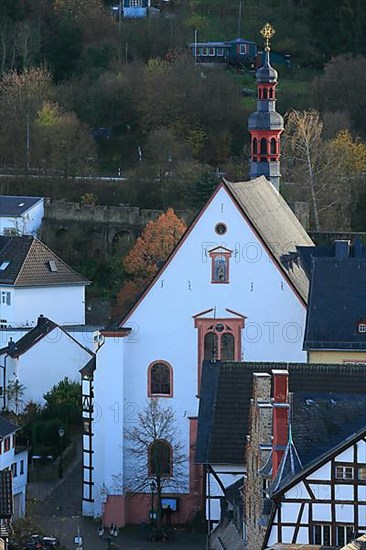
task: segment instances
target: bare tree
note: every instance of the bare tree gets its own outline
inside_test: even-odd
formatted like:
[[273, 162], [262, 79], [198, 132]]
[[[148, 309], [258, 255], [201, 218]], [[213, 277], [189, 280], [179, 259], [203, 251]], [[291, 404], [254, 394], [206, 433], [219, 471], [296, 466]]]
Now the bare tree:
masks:
[[335, 147], [333, 141], [325, 141], [322, 136], [323, 128], [323, 123], [318, 112], [312, 108], [308, 110], [300, 112], [293, 110], [286, 115], [286, 129], [283, 140], [283, 163], [284, 175], [287, 180], [299, 185], [308, 191], [314, 220], [315, 230], [319, 231], [324, 220], [328, 220], [326, 215], [327, 211], [331, 211], [333, 218], [336, 211], [341, 215], [337, 220], [338, 225], [345, 225], [345, 212], [350, 209], [351, 192], [349, 181], [350, 172], [346, 168], [349, 147]]
[[126, 431], [126, 438], [130, 444], [128, 452], [133, 461], [134, 468], [131, 474], [131, 479], [127, 480], [128, 490], [135, 492], [141, 492], [150, 491], [152, 483], [157, 496], [157, 528], [160, 529], [162, 524], [161, 507], [161, 501], [163, 493], [181, 492], [186, 489], [188, 478], [186, 471], [187, 457], [183, 451], [183, 446], [179, 438], [175, 413], [171, 407], [162, 407], [157, 399], [151, 398], [147, 403], [145, 407], [138, 415], [138, 424]]

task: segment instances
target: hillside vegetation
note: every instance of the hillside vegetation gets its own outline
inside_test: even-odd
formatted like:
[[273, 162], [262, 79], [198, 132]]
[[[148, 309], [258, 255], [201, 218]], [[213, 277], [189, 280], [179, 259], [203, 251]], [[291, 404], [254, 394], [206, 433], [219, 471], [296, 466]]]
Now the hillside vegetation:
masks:
[[[44, 185], [48, 195], [76, 200], [83, 195], [91, 202], [121, 201], [149, 208], [183, 208], [200, 206], [222, 172], [232, 179], [246, 179], [249, 138], [246, 128], [248, 115], [255, 107], [255, 99], [243, 93], [243, 88], [255, 91], [255, 74], [231, 69], [204, 69], [195, 65], [187, 46], [197, 29], [199, 39], [231, 39], [239, 35], [261, 44], [260, 28], [268, 19], [276, 27], [272, 49], [292, 55], [292, 68], [279, 67], [278, 110], [284, 114], [291, 110], [318, 109], [322, 122], [322, 140], [335, 140], [339, 131], [347, 129], [355, 141], [365, 139], [366, 115], [363, 103], [366, 75], [365, 46], [362, 35], [366, 19], [366, 5], [360, 0], [244, 0], [230, 0], [155, 0], [152, 4], [162, 12], [139, 21], [114, 19], [111, 13], [112, 0], [3, 0], [1, 4], [0, 41], [0, 117], [0, 163], [3, 172], [25, 174], [22, 184], [24, 190], [42, 187], [42, 181], [33, 182], [25, 175], [30, 172], [45, 176]], [[103, 196], [98, 185], [94, 194], [92, 184], [75, 183], [72, 177], [96, 174], [124, 175], [123, 190]], [[2, 190], [8, 193], [19, 184], [2, 180]], [[346, 224], [349, 228], [352, 222], [349, 214]], [[350, 175], [357, 177], [362, 168]], [[286, 178], [286, 158], [283, 172]]]

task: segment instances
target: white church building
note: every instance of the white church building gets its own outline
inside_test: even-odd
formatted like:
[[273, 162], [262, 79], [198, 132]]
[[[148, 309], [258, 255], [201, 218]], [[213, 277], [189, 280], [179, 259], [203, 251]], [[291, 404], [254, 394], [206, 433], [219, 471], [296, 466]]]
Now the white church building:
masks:
[[[234, 183], [223, 180], [136, 305], [117, 327], [103, 331], [104, 342], [97, 353], [95, 369], [83, 370], [84, 422], [83, 514], [93, 516], [103, 516], [106, 524], [114, 522], [118, 525], [148, 521], [151, 494], [131, 495], [128, 480], [134, 467], [123, 437], [125, 429], [137, 423], [137, 413], [143, 409], [149, 397], [157, 397], [162, 405], [173, 408], [177, 418], [177, 428], [187, 456], [187, 486], [181, 494], [168, 496], [177, 498], [178, 506], [172, 520], [180, 523], [192, 517], [202, 505], [204, 477], [194, 458], [202, 360], [208, 359], [285, 362], [305, 362], [306, 356], [302, 349], [308, 287], [308, 278], [296, 258], [296, 245], [309, 246], [313, 243], [289, 207], [270, 182], [263, 176], [250, 181]], [[124, 480], [116, 486], [115, 479]]]

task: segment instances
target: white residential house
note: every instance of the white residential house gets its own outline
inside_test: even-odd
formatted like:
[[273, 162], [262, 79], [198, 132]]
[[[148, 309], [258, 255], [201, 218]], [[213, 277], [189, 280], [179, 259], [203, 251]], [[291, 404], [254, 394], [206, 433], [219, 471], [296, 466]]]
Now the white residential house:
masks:
[[17, 196], [12, 196], [2, 195], [0, 198], [0, 235], [11, 236], [31, 235], [34, 236], [38, 235], [44, 214], [44, 206], [45, 198], [41, 197]]
[[12, 474], [13, 508], [14, 512], [13, 519], [17, 519], [23, 517], [26, 511], [26, 496], [27, 482], [28, 460], [28, 453], [27, 449], [18, 447], [16, 441], [16, 433], [20, 428], [2, 416], [0, 416], [0, 470], [11, 470]]
[[0, 236], [0, 328], [30, 328], [35, 325], [40, 312], [60, 325], [85, 325], [85, 288], [89, 281], [77, 273], [40, 241], [32, 236]]
[[[76, 339], [73, 333], [66, 331], [63, 327], [40, 315], [36, 326], [27, 332], [16, 341], [10, 340], [6, 347], [0, 348], [0, 366], [3, 371], [0, 386], [7, 385], [10, 381], [18, 380], [25, 388], [21, 400], [20, 406], [31, 401], [44, 405], [43, 395], [55, 385], [66, 377], [71, 381], [80, 381], [79, 370], [93, 360], [95, 355], [91, 349]], [[5, 391], [5, 398], [4, 407], [13, 408], [15, 407], [7, 402]], [[91, 332], [84, 335], [91, 337]], [[94, 340], [90, 346], [94, 346]], [[2, 394], [4, 401], [4, 392]]]
[[[137, 412], [144, 408], [148, 397], [157, 397], [162, 405], [172, 407], [176, 414], [178, 431], [187, 456], [187, 485], [180, 495], [173, 495], [180, 503], [171, 520], [182, 522], [193, 516], [202, 503], [203, 470], [195, 465], [194, 453], [202, 363], [204, 359], [301, 362], [307, 360], [302, 346], [308, 288], [308, 278], [297, 260], [296, 245], [312, 246], [312, 241], [284, 200], [264, 176], [250, 181], [235, 183], [221, 182], [206, 205], [189, 228], [163, 267], [130, 313], [115, 327], [103, 331], [104, 342], [97, 353], [96, 370], [83, 378], [86, 426], [84, 453], [84, 479], [83, 514], [93, 516], [104, 515], [106, 523], [113, 521], [119, 525], [147, 521], [151, 498], [149, 494], [128, 496], [128, 477], [134, 468], [123, 438], [124, 429], [137, 423]], [[117, 487], [114, 482], [116, 476], [124, 482]]]

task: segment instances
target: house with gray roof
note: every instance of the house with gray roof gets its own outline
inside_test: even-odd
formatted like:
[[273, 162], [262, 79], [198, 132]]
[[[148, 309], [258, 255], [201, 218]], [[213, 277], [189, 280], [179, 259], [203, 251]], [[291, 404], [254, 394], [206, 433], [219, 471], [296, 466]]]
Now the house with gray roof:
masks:
[[301, 260], [310, 278], [309, 302], [308, 307], [304, 341], [304, 348], [308, 354], [309, 362], [314, 363], [351, 363], [355, 362], [366, 363], [366, 247], [358, 240], [352, 245], [350, 241], [342, 240], [337, 240], [332, 247], [298, 247]]
[[[24, 333], [20, 333], [20, 338], [13, 340], [16, 333], [14, 332], [7, 345], [0, 349], [0, 364], [3, 368], [6, 387], [11, 382], [17, 380], [25, 387], [21, 398], [20, 409], [27, 403], [32, 402], [44, 405], [44, 396], [52, 387], [56, 385], [66, 377], [71, 381], [79, 382], [79, 371], [95, 358], [95, 354], [92, 350], [94, 343], [93, 333], [85, 332], [84, 345], [70, 327], [63, 327], [42, 315], [38, 318], [36, 326]], [[10, 410], [14, 409], [14, 403], [9, 403], [6, 392], [2, 391], [2, 405]], [[91, 337], [88, 343], [87, 336]]]
[[29, 235], [36, 236], [39, 232], [44, 214], [44, 206], [45, 198], [41, 197], [1, 195], [0, 198], [0, 235], [9, 236], [14, 236]]

